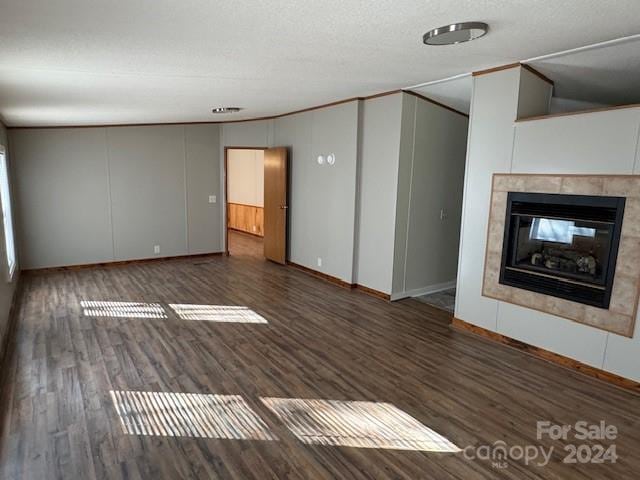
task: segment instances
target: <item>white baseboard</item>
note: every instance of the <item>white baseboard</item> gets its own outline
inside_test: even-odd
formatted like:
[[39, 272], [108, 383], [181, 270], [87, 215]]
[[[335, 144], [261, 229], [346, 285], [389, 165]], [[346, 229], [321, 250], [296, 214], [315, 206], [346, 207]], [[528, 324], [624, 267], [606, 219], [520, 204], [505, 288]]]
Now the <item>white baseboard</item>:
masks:
[[405, 298], [412, 297], [416, 297], [446, 290], [456, 287], [456, 279], [451, 281], [432, 285], [417, 289], [415, 289], [403, 292], [391, 293], [391, 301], [399, 300]]

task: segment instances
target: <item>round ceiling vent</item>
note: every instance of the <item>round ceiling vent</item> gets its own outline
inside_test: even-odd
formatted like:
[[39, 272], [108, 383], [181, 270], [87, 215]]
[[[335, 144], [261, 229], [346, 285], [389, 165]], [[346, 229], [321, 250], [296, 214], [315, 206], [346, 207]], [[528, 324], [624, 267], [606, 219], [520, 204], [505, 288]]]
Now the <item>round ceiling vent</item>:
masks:
[[488, 32], [488, 24], [481, 22], [461, 22], [433, 29], [423, 35], [423, 43], [429, 45], [448, 45], [462, 43], [482, 37]]

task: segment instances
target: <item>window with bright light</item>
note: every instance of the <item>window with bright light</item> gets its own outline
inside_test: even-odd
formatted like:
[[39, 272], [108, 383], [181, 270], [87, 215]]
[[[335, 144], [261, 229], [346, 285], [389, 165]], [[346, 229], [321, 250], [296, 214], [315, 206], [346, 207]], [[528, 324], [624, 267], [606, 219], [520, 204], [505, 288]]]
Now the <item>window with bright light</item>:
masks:
[[12, 280], [16, 265], [16, 259], [13, 228], [9, 181], [6, 154], [4, 147], [0, 146], [0, 199], [2, 211], [4, 230], [5, 244], [8, 272], [8, 279]]

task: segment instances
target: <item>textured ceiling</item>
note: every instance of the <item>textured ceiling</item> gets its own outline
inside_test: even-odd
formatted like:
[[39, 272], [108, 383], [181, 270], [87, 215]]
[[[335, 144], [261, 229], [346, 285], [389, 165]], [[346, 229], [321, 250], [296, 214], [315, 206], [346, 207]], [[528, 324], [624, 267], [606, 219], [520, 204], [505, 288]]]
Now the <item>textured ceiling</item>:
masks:
[[[545, 0], [457, 0], [333, 0], [315, 1], [289, 0], [254, 1], [238, 0], [101, 0], [0, 0], [0, 115], [12, 126], [201, 121], [248, 118], [280, 113], [355, 96], [372, 94], [637, 33], [640, 4], [638, 0], [591, 0], [571, 1]], [[480, 40], [455, 46], [423, 47], [420, 36], [428, 29], [455, 21], [478, 20], [490, 23], [491, 33]], [[210, 108], [221, 104], [247, 108], [236, 116], [212, 116]]]

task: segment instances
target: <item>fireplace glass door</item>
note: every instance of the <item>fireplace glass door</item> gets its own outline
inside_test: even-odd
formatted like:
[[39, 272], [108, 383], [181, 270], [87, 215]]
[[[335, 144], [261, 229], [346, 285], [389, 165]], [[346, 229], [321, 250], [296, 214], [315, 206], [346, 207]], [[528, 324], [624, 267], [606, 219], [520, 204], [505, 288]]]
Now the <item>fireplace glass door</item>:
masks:
[[533, 273], [561, 277], [570, 281], [581, 282], [604, 287], [606, 280], [605, 275], [613, 232], [613, 223], [585, 221], [515, 214], [516, 237], [511, 261], [507, 268], [525, 269]]
[[624, 197], [612, 197], [526, 193], [509, 192], [508, 197], [503, 254], [500, 283], [604, 308], [608, 308], [612, 286], [625, 201]]

